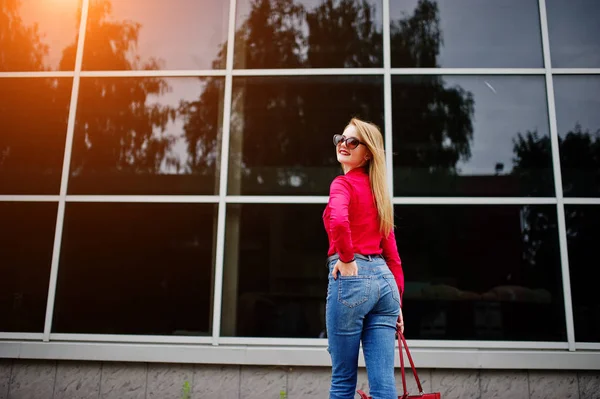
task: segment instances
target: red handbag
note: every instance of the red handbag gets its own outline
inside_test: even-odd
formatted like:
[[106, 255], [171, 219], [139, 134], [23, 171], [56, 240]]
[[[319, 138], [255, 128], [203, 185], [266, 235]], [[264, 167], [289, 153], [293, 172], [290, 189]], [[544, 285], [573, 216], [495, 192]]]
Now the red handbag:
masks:
[[[441, 395], [439, 392], [435, 393], [424, 393], [422, 386], [406, 341], [402, 333], [398, 329], [399, 345], [399, 355], [400, 359], [403, 390], [404, 394], [402, 396], [398, 396], [398, 399], [441, 399]], [[407, 388], [404, 361], [402, 351], [403, 344], [405, 349], [418, 387], [419, 393], [418, 395], [409, 395]], [[361, 390], [356, 391], [360, 396], [361, 399], [373, 399]]]

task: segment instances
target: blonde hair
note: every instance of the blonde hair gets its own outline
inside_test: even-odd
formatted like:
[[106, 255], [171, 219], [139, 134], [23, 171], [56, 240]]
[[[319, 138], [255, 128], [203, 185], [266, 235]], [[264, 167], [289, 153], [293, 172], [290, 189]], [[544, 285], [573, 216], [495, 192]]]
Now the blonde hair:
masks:
[[373, 158], [368, 163], [368, 171], [370, 184], [374, 197], [378, 213], [380, 230], [386, 238], [390, 233], [394, 226], [394, 219], [393, 208], [387, 183], [385, 154], [383, 137], [379, 128], [375, 125], [371, 123], [363, 121], [357, 118], [352, 118], [349, 124], [355, 127], [361, 140], [365, 144]]

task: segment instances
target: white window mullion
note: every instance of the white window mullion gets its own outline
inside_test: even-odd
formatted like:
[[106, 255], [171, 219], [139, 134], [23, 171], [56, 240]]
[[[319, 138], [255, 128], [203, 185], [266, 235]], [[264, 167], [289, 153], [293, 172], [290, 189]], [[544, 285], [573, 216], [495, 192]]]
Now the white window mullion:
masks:
[[43, 341], [49, 341], [52, 324], [59, 264], [66, 202], [67, 191], [75, 125], [78, 97], [86, 28], [87, 18], [89, 7], [89, 0], [82, 0], [81, 9], [81, 18], [76, 52], [75, 69], [73, 77], [71, 96], [63, 161], [57, 216], [56, 223], [48, 292], [43, 337]]
[[226, 210], [227, 205], [226, 200], [228, 176], [230, 132], [231, 111], [232, 105], [233, 64], [236, 14], [236, 0], [230, 0], [229, 5], [229, 16], [227, 48], [226, 69], [222, 132], [220, 162], [219, 191], [219, 203], [218, 210], [215, 265], [213, 299], [212, 332], [212, 345], [219, 345], [221, 318], [223, 283], [225, 242]]
[[570, 278], [565, 212], [564, 205], [559, 142], [553, 82], [551, 60], [548, 23], [545, 0], [539, 0], [539, 4], [544, 61], [548, 110], [549, 116], [552, 159], [557, 203], [557, 218], [561, 264], [561, 269], [564, 298], [565, 315], [568, 345], [570, 351], [575, 351], [575, 337]]

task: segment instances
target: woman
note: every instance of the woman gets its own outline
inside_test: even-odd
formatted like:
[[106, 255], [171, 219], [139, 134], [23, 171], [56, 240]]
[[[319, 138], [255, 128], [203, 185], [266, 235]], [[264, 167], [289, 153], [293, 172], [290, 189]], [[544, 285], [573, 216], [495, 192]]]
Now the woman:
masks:
[[332, 361], [332, 378], [329, 399], [353, 399], [356, 388], [359, 349], [361, 340], [368, 375], [370, 395], [375, 399], [397, 399], [394, 374], [394, 357], [395, 333], [397, 328], [404, 329], [401, 308], [401, 296], [404, 286], [404, 278], [393, 229], [393, 210], [386, 179], [386, 167], [382, 133], [375, 125], [353, 118], [345, 129], [342, 135], [334, 135], [337, 159], [343, 167], [344, 175], [336, 177], [331, 184], [329, 202], [322, 217], [329, 239], [329, 246], [327, 263], [330, 271], [326, 307], [326, 324], [328, 336], [328, 348]]

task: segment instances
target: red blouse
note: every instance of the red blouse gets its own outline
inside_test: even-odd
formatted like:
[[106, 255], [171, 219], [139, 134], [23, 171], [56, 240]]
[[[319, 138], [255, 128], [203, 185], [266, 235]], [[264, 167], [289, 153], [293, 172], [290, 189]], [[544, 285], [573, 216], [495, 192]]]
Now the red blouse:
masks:
[[382, 255], [394, 276], [401, 295], [404, 291], [404, 276], [393, 229], [387, 237], [383, 236], [379, 229], [378, 213], [370, 186], [368, 172], [363, 168], [356, 168], [341, 176], [336, 177], [331, 184], [329, 201], [323, 214], [323, 222], [329, 238], [329, 245], [328, 256], [338, 253], [342, 262], [349, 262], [354, 257], [354, 253], [366, 255]]

